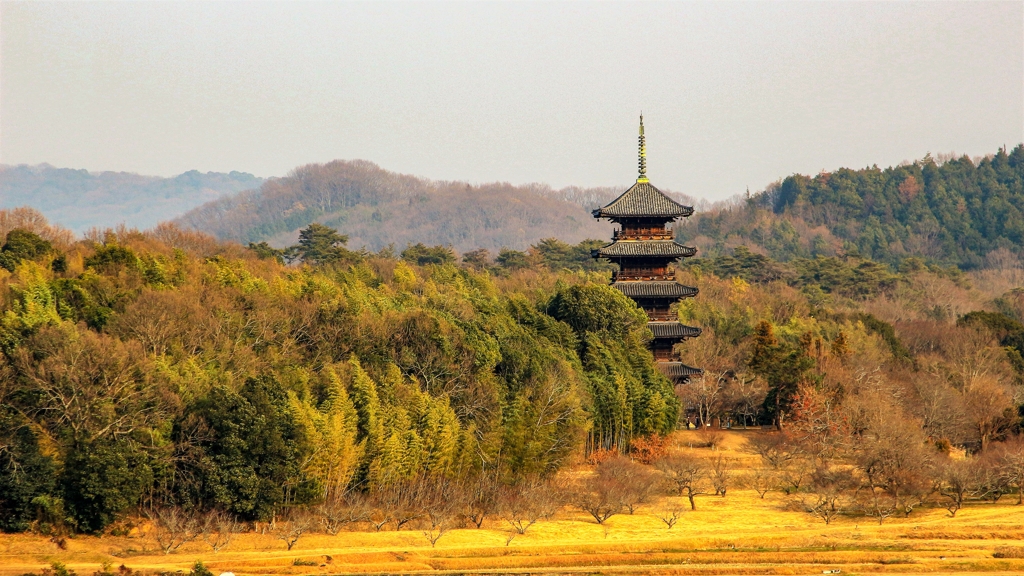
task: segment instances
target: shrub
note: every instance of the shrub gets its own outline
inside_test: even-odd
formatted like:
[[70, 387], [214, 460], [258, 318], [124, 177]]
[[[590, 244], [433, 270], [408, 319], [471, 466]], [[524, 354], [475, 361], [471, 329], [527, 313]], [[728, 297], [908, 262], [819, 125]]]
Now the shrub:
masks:
[[630, 444], [630, 455], [637, 461], [643, 464], [650, 464], [656, 460], [663, 457], [666, 453], [667, 445], [665, 436], [653, 434], [633, 439]]
[[1024, 559], [1024, 547], [1006, 546], [1001, 546], [996, 548], [993, 554], [993, 558], [1020, 559]]

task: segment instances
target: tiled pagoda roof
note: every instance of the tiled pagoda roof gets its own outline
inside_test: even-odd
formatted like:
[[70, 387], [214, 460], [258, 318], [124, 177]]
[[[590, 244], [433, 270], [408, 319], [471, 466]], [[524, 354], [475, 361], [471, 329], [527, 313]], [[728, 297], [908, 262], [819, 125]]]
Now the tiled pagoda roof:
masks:
[[677, 339], [695, 337], [699, 336], [703, 330], [699, 328], [684, 325], [678, 322], [666, 321], [656, 321], [652, 322], [648, 322], [647, 326], [653, 333], [655, 338], [672, 338]]
[[594, 218], [623, 218], [638, 217], [667, 218], [671, 219], [690, 216], [693, 212], [693, 207], [684, 206], [675, 201], [646, 181], [638, 181], [624, 193], [607, 205], [593, 211]]
[[679, 298], [697, 296], [698, 288], [686, 286], [674, 281], [620, 281], [610, 284], [614, 288], [619, 290], [626, 296], [632, 298]]
[[703, 370], [691, 367], [679, 362], [655, 362], [656, 366], [662, 373], [670, 378], [683, 378], [691, 376], [695, 376], [703, 374]]
[[655, 240], [634, 241], [630, 240], [620, 240], [593, 251], [592, 256], [606, 258], [635, 256], [640, 257], [661, 257], [676, 258], [693, 256], [697, 252], [696, 248], [685, 246], [670, 240], [659, 241]]

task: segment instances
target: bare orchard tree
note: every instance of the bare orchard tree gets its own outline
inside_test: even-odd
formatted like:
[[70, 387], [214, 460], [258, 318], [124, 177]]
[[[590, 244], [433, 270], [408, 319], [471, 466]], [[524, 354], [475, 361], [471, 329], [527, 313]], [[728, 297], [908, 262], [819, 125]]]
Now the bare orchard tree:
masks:
[[981, 490], [981, 482], [976, 463], [971, 458], [962, 460], [948, 460], [942, 463], [940, 469], [940, 485], [939, 492], [947, 501], [946, 507], [951, 516], [955, 517], [956, 513], [961, 509], [967, 500], [978, 495]]
[[500, 490], [498, 498], [498, 513], [505, 521], [509, 523], [517, 534], [525, 534], [529, 527], [540, 519], [550, 517], [562, 506], [563, 492], [561, 486], [534, 477], [522, 480], [519, 484], [504, 487]]
[[789, 494], [800, 491], [811, 477], [816, 468], [813, 463], [811, 457], [802, 454], [788, 462], [779, 472], [779, 477], [783, 482], [782, 488], [785, 493]]
[[779, 487], [788, 494], [801, 488], [814, 469], [805, 447], [793, 436], [786, 432], [773, 432], [769, 433], [752, 435], [745, 446], [746, 451], [760, 456], [764, 464], [771, 468], [776, 478], [779, 482]]
[[1000, 460], [997, 450], [993, 448], [994, 444], [989, 444], [989, 449], [975, 458], [977, 465], [976, 471], [979, 479], [979, 498], [995, 503], [1012, 489], [1005, 475], [1001, 473]]
[[839, 514], [845, 512], [851, 501], [854, 491], [857, 486], [857, 482], [850, 469], [835, 467], [821, 467], [812, 473], [808, 488], [809, 495], [803, 499], [803, 504], [806, 511], [822, 519], [826, 524], [830, 524]]
[[439, 539], [456, 526], [461, 516], [460, 512], [464, 507], [463, 501], [464, 497], [463, 487], [453, 480], [443, 477], [434, 477], [425, 480], [419, 495], [419, 501], [424, 512], [423, 519], [423, 534], [433, 548]]
[[146, 511], [146, 515], [153, 525], [153, 535], [164, 554], [169, 554], [175, 551], [183, 545], [196, 539], [201, 534], [201, 526], [199, 520], [195, 514], [176, 506], [168, 506], [156, 508]]
[[621, 498], [622, 487], [618, 480], [610, 476], [596, 473], [578, 480], [573, 491], [573, 504], [581, 510], [591, 515], [597, 523], [603, 525], [605, 521], [622, 510], [623, 506]]
[[672, 501], [668, 501], [658, 508], [656, 512], [657, 517], [671, 530], [682, 516], [685, 508], [673, 500]]
[[766, 493], [772, 489], [777, 487], [778, 479], [775, 471], [769, 468], [761, 467], [757, 467], [745, 477], [746, 482], [748, 486], [756, 491], [762, 500]]
[[240, 531], [241, 525], [233, 515], [223, 510], [211, 510], [202, 516], [201, 530], [203, 539], [211, 548], [214, 553], [218, 552], [229, 545], [235, 534]]
[[797, 441], [784, 431], [750, 435], [743, 449], [750, 453], [757, 454], [765, 464], [774, 470], [780, 470], [790, 461], [802, 453], [802, 448]]
[[728, 461], [724, 458], [722, 454], [719, 454], [712, 460], [709, 477], [715, 491], [715, 494], [724, 497], [726, 496], [727, 489], [731, 479], [731, 472], [728, 465]]
[[1007, 441], [997, 445], [995, 449], [997, 470], [1008, 486], [1016, 489], [1018, 506], [1024, 504], [1024, 435], [1011, 436]]
[[332, 496], [314, 508], [313, 512], [318, 518], [320, 525], [327, 534], [336, 535], [347, 525], [368, 520], [372, 509], [372, 505], [366, 495], [356, 490], [350, 490], [342, 494]]
[[304, 534], [314, 531], [317, 524], [317, 518], [307, 510], [303, 508], [291, 508], [284, 514], [282, 519], [275, 522], [270, 530], [276, 538], [283, 541], [286, 545], [289, 552]]
[[501, 486], [493, 472], [483, 470], [470, 479], [465, 485], [466, 495], [463, 501], [463, 516], [479, 529], [487, 518], [497, 513], [499, 496]]
[[886, 411], [870, 418], [863, 433], [856, 458], [857, 466], [864, 478], [863, 486], [867, 492], [862, 498], [862, 505], [866, 514], [877, 518], [880, 524], [888, 517], [899, 512], [908, 515], [931, 490], [932, 449], [927, 447], [919, 425], [905, 414]]
[[649, 502], [662, 492], [663, 484], [657, 472], [650, 467], [633, 461], [621, 455], [605, 459], [595, 469], [597, 475], [611, 480], [618, 494], [617, 499], [628, 511], [632, 515], [638, 507]]
[[696, 510], [695, 501], [695, 496], [708, 493], [711, 488], [709, 480], [709, 470], [707, 464], [701, 459], [686, 455], [672, 454], [655, 461], [654, 467], [662, 473], [665, 479], [675, 492], [688, 498], [692, 510]]
[[397, 480], [382, 486], [377, 486], [372, 493], [373, 504], [369, 516], [369, 520], [376, 530], [380, 531], [387, 523], [393, 523], [396, 531], [416, 520], [423, 516], [423, 511], [419, 504], [420, 494], [424, 487], [424, 481], [421, 477], [403, 480]]

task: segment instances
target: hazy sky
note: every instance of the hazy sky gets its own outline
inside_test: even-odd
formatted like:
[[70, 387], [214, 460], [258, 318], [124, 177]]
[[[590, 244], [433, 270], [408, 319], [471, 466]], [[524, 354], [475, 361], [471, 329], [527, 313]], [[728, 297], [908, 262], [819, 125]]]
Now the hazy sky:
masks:
[[363, 158], [390, 170], [438, 179], [592, 185], [626, 184], [635, 179], [637, 114], [643, 109], [648, 139], [648, 172], [654, 185], [714, 200], [757, 188], [793, 172], [811, 173], [843, 166], [889, 165], [945, 151], [980, 155], [1024, 141], [1024, 3], [509, 3], [1, 3], [0, 8], [0, 162], [172, 175], [191, 169], [281, 175], [304, 163]]

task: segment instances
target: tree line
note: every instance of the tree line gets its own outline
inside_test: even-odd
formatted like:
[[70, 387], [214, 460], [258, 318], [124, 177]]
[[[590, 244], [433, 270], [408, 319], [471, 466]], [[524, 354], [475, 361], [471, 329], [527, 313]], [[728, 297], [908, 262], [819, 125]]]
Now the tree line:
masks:
[[[850, 257], [783, 262], [741, 250], [679, 269], [678, 279], [702, 292], [676, 305], [679, 321], [704, 328], [702, 337], [680, 344], [680, 356], [706, 373], [674, 388], [655, 368], [647, 348], [646, 316], [608, 283], [608, 273], [578, 245], [548, 239], [513, 257], [420, 244], [374, 252], [348, 249], [347, 237], [324, 225], [308, 226], [289, 250], [254, 243], [245, 248], [165, 225], [147, 233], [115, 229], [76, 241], [23, 217], [0, 246], [3, 316], [1, 325], [0, 506], [5, 530], [109, 532], [137, 513], [164, 514], [196, 527], [210, 516], [287, 529], [326, 515], [322, 506], [338, 506], [342, 518], [391, 505], [424, 511], [438, 491], [461, 507], [482, 481], [501, 491], [569, 494], [555, 507], [572, 504], [595, 519], [640, 505], [623, 478], [641, 478], [639, 486], [676, 486], [673, 493], [697, 498], [710, 489], [724, 494], [731, 473], [727, 462], [690, 462], [666, 449], [664, 435], [679, 427], [713, 428], [774, 425], [762, 467], [743, 475], [743, 485], [782, 490], [809, 501], [818, 488], [831, 492], [822, 507], [859, 514], [875, 473], [866, 461], [908, 463], [872, 489], [881, 499], [913, 473], [930, 504], [938, 502], [956, 466], [1002, 470], [1001, 455], [1021, 432], [1024, 294], [981, 274], [910, 262], [898, 268]], [[1006, 493], [1018, 485], [986, 473], [969, 477], [960, 503]], [[423, 526], [426, 516], [407, 521], [378, 509], [379, 526]], [[581, 474], [558, 474], [585, 456], [595, 464]], [[554, 489], [571, 477], [595, 483]], [[885, 445], [907, 451], [867, 456]]]
[[604, 276], [583, 271], [483, 270], [445, 258], [420, 264], [423, 250], [412, 246], [404, 255], [348, 251], [337, 231], [311, 228], [287, 254], [223, 243], [165, 225], [153, 231], [111, 230], [71, 243], [47, 239], [45, 230], [10, 229], [0, 250], [3, 315], [0, 324], [0, 518], [3, 530], [104, 531], [136, 511], [171, 507], [194, 513], [217, 511], [248, 522], [273, 520], [291, 509], [328, 501], [353, 490], [369, 493], [422, 476], [460, 480], [486, 471], [504, 484], [515, 485], [526, 477], [550, 477], [588, 445], [626, 448], [633, 439], [673, 430], [680, 406], [669, 381], [656, 370], [647, 347], [646, 317], [631, 301], [607, 286]]
[[883, 169], [876, 166], [860, 169], [843, 168], [813, 176], [794, 174], [732, 204], [701, 211], [678, 231], [681, 238], [694, 244], [710, 254], [722, 254], [741, 241], [781, 261], [821, 256], [854, 255], [895, 266], [910, 256], [945, 266], [955, 265], [962, 269], [997, 268], [1009, 259], [1019, 263], [1024, 242], [1024, 144], [1009, 150], [1003, 148], [989, 156], [978, 158], [927, 155], [921, 160]]

